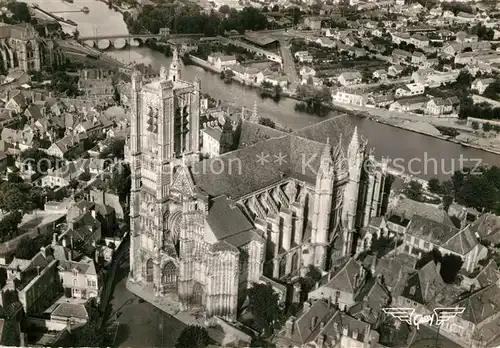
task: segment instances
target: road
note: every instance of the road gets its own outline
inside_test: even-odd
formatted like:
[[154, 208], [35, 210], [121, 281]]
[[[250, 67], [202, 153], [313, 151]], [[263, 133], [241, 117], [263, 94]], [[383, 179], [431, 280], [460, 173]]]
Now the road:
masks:
[[279, 41], [280, 47], [280, 51], [283, 63], [283, 69], [288, 78], [290, 83], [300, 83], [300, 80], [296, 70], [294, 59], [292, 55], [290, 42], [286, 40], [282, 39]]
[[129, 258], [127, 254], [117, 268], [115, 287], [111, 300], [110, 317], [112, 321], [116, 319], [119, 325], [114, 346], [127, 347], [174, 347], [178, 336], [182, 330], [186, 325], [173, 317], [161, 311], [151, 304], [141, 299], [130, 292], [126, 288], [126, 283], [129, 270]]

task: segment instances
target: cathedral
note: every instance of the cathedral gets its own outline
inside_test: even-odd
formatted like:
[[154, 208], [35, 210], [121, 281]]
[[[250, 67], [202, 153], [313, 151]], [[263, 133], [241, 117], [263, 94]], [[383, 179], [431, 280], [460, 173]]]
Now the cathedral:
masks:
[[53, 40], [41, 38], [38, 33], [32, 25], [23, 23], [24, 24], [10, 25], [0, 22], [0, 63], [5, 70], [14, 69], [19, 69], [26, 72], [31, 71], [40, 71], [43, 66], [51, 66], [61, 64], [64, 60], [62, 51]]
[[[176, 51], [169, 70], [161, 69], [159, 79], [147, 80], [136, 70], [132, 77], [132, 116], [129, 144], [132, 183], [130, 215], [131, 221], [130, 270], [129, 281], [159, 297], [174, 297], [182, 310], [195, 310], [234, 321], [251, 285], [269, 280], [284, 284], [296, 282], [312, 266], [326, 271], [335, 260], [352, 254], [357, 232], [372, 217], [381, 214], [385, 180], [385, 167], [378, 165], [346, 115], [339, 115], [298, 131], [287, 133], [258, 124], [255, 119], [242, 117], [232, 121], [229, 117], [221, 118], [220, 127], [202, 120], [205, 116], [200, 105], [200, 80], [189, 82], [182, 79], [179, 58]], [[207, 126], [225, 143], [218, 155], [207, 156], [202, 150]]]

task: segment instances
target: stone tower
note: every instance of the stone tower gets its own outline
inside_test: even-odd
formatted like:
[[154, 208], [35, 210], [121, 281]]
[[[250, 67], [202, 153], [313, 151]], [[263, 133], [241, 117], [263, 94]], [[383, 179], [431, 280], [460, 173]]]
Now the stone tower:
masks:
[[165, 68], [161, 69], [159, 78], [146, 82], [139, 72], [134, 72], [132, 78], [132, 109], [130, 142], [132, 182], [130, 216], [131, 222], [130, 269], [130, 281], [143, 285], [148, 289], [150, 284], [156, 295], [166, 290], [161, 284], [168, 284], [173, 292], [177, 292], [176, 286], [178, 270], [178, 239], [181, 222], [181, 203], [175, 201], [169, 191], [174, 170], [186, 160], [192, 162], [199, 158], [200, 80], [193, 83], [182, 80], [177, 52], [174, 50], [174, 58], [168, 72]]

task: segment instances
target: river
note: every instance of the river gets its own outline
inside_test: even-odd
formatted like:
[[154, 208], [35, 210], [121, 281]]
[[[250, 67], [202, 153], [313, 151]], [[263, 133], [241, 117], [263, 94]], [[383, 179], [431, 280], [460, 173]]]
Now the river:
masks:
[[[370, 147], [374, 148], [376, 158], [386, 157], [391, 159], [391, 165], [408, 173], [424, 179], [435, 177], [442, 179], [448, 179], [452, 172], [461, 168], [462, 164], [472, 166], [481, 161], [488, 164], [500, 166], [500, 156], [476, 149], [464, 147], [453, 143], [396, 128], [369, 120], [353, 116], [352, 121], [358, 128], [359, 132], [367, 139]], [[186, 66], [183, 70], [183, 79], [192, 80], [197, 76], [201, 77], [202, 85], [202, 91], [210, 95], [214, 98], [233, 102], [237, 105], [252, 108], [256, 99], [258, 103], [259, 114], [274, 119], [281, 124], [296, 129], [307, 126], [322, 120], [322, 118], [294, 111], [295, 100], [283, 98], [278, 104], [268, 99], [263, 101], [252, 89], [233, 83], [229, 85], [224, 83], [219, 77], [196, 66]], [[79, 9], [84, 6], [89, 7], [90, 11], [88, 15], [81, 13], [59, 14], [76, 22], [81, 35], [90, 35], [103, 32], [111, 34], [120, 34], [128, 31], [120, 13], [110, 10], [104, 3], [94, 0], [75, 0], [73, 4], [68, 4], [60, 0], [38, 0], [39, 5], [47, 11], [56, 11], [65, 8]], [[133, 62], [146, 64], [158, 69], [162, 64], [168, 67], [169, 59], [162, 54], [145, 47], [120, 50], [114, 50], [106, 52], [112, 57], [127, 63]], [[30, 3], [37, 0], [25, 0]]]

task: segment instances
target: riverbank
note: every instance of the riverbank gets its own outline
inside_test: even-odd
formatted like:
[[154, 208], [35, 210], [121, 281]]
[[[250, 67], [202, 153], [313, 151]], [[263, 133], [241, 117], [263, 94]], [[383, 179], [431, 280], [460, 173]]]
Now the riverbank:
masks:
[[[424, 127], [419, 127], [418, 123], [424, 122], [395, 117], [383, 117], [379, 116], [374, 113], [376, 109], [356, 110], [352, 108], [352, 104], [343, 106], [331, 103], [326, 106], [332, 110], [344, 112], [353, 115], [369, 119], [382, 124], [403, 130], [423, 135], [437, 139], [453, 143], [462, 146], [488, 152], [496, 155], [500, 155], [500, 151], [487, 146], [483, 146], [459, 140], [454, 137], [443, 135], [440, 133], [432, 132]], [[215, 74], [220, 74], [221, 70], [216, 68], [207, 62], [199, 58], [190, 55], [190, 60], [191, 64], [198, 66], [205, 70]], [[255, 83], [249, 83], [240, 79], [236, 76], [232, 76], [232, 80], [237, 82], [242, 85], [260, 91], [269, 91], [260, 85]], [[280, 96], [286, 98], [292, 99], [298, 102], [306, 102], [306, 100], [301, 99], [293, 92], [284, 90]], [[446, 127], [454, 128], [454, 124], [450, 124]], [[458, 127], [459, 130], [464, 131], [464, 127]], [[434, 127], [431, 121], [427, 123]], [[411, 124], [416, 127], [408, 126]], [[403, 122], [408, 120], [408, 123]]]

